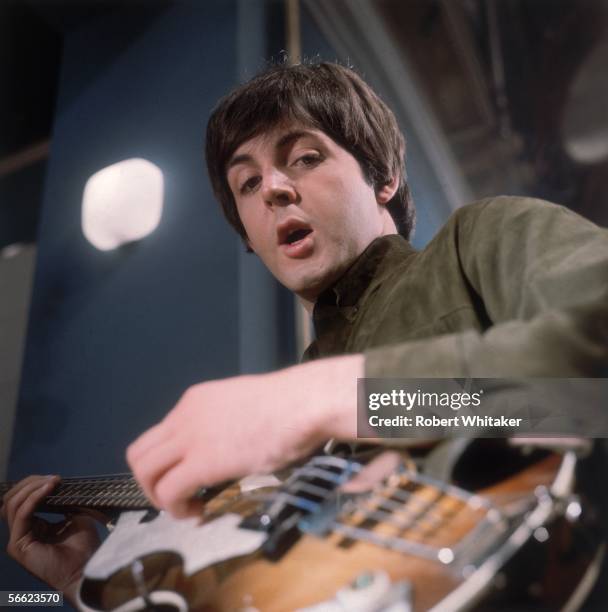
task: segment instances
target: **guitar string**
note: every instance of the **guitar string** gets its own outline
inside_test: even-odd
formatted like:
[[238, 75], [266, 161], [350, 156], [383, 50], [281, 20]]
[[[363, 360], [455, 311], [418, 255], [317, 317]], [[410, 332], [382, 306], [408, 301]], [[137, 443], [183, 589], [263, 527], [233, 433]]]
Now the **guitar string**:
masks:
[[[80, 504], [95, 501], [98, 506], [111, 502], [107, 497], [114, 497], [114, 502], [128, 505], [140, 502], [149, 505], [148, 501], [139, 488], [131, 474], [82, 478], [66, 478], [61, 481], [59, 490], [54, 495], [48, 496], [47, 502], [65, 503], [69, 498]], [[422, 518], [441, 524], [442, 516], [431, 516], [432, 510], [439, 505], [439, 501], [445, 494], [439, 490], [435, 498], [425, 502], [409, 492], [396, 488], [390, 496], [400, 498], [403, 503], [400, 504], [378, 493], [372, 498], [367, 500], [367, 505], [373, 502], [390, 507], [389, 511], [365, 508], [359, 508], [366, 521], [370, 519], [381, 524], [389, 524], [401, 530], [400, 536]], [[290, 488], [318, 496], [323, 501], [333, 493], [333, 489], [327, 489], [301, 481], [296, 480], [304, 476], [321, 478], [335, 484], [343, 482], [345, 478], [345, 473], [337, 474], [328, 470], [313, 468], [307, 468], [292, 476], [289, 480], [293, 481]], [[306, 511], [313, 512], [319, 508], [319, 504], [308, 499], [282, 491], [278, 496], [284, 503], [288, 503]], [[356, 538], [367, 531], [351, 525], [342, 524], [348, 531], [348, 536]], [[83, 495], [82, 491], [74, 492], [79, 486], [100, 489], [92, 494]], [[393, 515], [394, 510], [405, 511], [410, 515], [409, 520]], [[413, 512], [411, 506], [413, 502], [419, 502], [422, 507]], [[467, 504], [451, 496], [452, 500], [460, 502], [459, 510]], [[394, 538], [390, 538], [391, 547], [395, 547]], [[115, 490], [109, 492], [104, 486]], [[426, 488], [420, 483], [418, 488]], [[419, 543], [426, 548], [430, 546]], [[417, 524], [414, 529], [420, 529]]]
[[[462, 505], [461, 501], [451, 496], [444, 497], [443, 491], [421, 484], [415, 494], [397, 488], [392, 491], [386, 489], [375, 492], [373, 497], [366, 499], [364, 507], [356, 507], [349, 518], [353, 519], [358, 513], [361, 518], [353, 525], [343, 522], [346, 517], [342, 517], [334, 523], [335, 528], [339, 525], [370, 531], [382, 525], [388, 525], [392, 528], [396, 528], [400, 531], [392, 538], [403, 538], [405, 533], [410, 532], [415, 536], [424, 531], [434, 530], [444, 522], [444, 516], [431, 514], [439, 506], [442, 499], [450, 499]], [[421, 492], [433, 492], [433, 498], [426, 500], [421, 497]], [[401, 493], [402, 503], [392, 501], [389, 497], [394, 497], [397, 492]], [[377, 508], [383, 504], [388, 507], [388, 511]], [[428, 523], [426, 527], [422, 526], [424, 521]], [[369, 508], [370, 505], [376, 505], [374, 509]], [[369, 523], [377, 523], [372, 528]], [[401, 516], [394, 514], [398, 510]]]
[[[353, 525], [342, 522], [344, 515], [332, 524], [332, 530], [349, 540], [356, 541], [361, 539], [371, 541], [394, 549], [431, 557], [443, 547], [450, 547], [456, 558], [467, 541], [472, 541], [488, 527], [495, 528], [489, 517], [492, 507], [470, 503], [470, 500], [444, 492], [432, 486], [419, 483], [419, 489], [429, 489], [438, 491], [441, 495], [427, 503], [426, 517], [423, 511], [417, 521], [411, 521], [411, 527], [393, 536], [381, 535], [373, 531], [379, 525], [389, 523], [386, 519], [387, 514], [391, 518], [390, 513], [376, 513], [365, 508], [354, 508], [353, 516], [358, 509], [362, 515], [362, 521]], [[427, 540], [437, 534], [438, 528], [456, 516], [465, 508], [469, 508], [474, 514], [483, 513], [483, 517], [474, 522], [472, 527], [455, 542], [445, 542], [434, 545], [413, 540], [411, 536], [417, 536]], [[408, 495], [409, 499], [403, 505], [386, 499], [386, 491], [376, 492], [375, 496], [366, 500], [367, 504], [375, 503], [379, 505], [386, 502], [393, 509], [403, 510], [414, 501], [417, 495]], [[372, 527], [361, 527], [367, 521], [377, 523]], [[431, 514], [438, 508], [442, 514]], [[410, 534], [407, 538], [403, 536], [409, 531]], [[447, 510], [440, 507], [448, 505]], [[446, 501], [452, 504], [441, 504]]]

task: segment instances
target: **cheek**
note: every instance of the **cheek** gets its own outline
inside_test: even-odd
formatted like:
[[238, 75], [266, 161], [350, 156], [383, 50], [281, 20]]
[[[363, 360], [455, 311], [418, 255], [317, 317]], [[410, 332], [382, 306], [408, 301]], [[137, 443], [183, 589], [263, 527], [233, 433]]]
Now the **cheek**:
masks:
[[255, 242], [260, 231], [260, 217], [250, 208], [237, 206], [237, 211], [250, 241]]
[[363, 222], [365, 225], [365, 204], [370, 199], [366, 189], [367, 185], [363, 185], [359, 182], [349, 181], [341, 178], [334, 180], [332, 192], [332, 197], [327, 199], [326, 212], [327, 218], [334, 228], [344, 235], [346, 229], [350, 234], [354, 228], [359, 228]]
[[270, 264], [269, 259], [268, 252], [272, 252], [271, 246], [273, 243], [274, 235], [270, 233], [270, 228], [264, 221], [262, 214], [247, 214], [241, 214], [241, 220], [246, 232], [250, 246], [265, 264]]
[[351, 203], [353, 196], [353, 187], [342, 177], [333, 175], [325, 178], [323, 191], [318, 191], [318, 200], [319, 208], [325, 221], [329, 223], [333, 226], [342, 224], [348, 217], [350, 213]]

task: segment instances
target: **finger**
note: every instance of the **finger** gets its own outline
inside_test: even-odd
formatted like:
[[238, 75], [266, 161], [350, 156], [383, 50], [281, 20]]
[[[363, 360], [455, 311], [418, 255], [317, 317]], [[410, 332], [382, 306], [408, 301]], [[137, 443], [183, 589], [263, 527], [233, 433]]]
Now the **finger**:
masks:
[[47, 541], [51, 524], [41, 518], [34, 515], [30, 517], [29, 524], [29, 531], [25, 533], [31, 534], [32, 539], [43, 541]]
[[180, 446], [174, 439], [163, 444], [151, 448], [145, 453], [140, 455], [134, 462], [130, 464], [136, 479], [146, 495], [152, 502], [155, 506], [160, 507], [160, 503], [156, 495], [155, 491], [158, 481], [164, 477], [166, 473], [182, 460], [183, 452]]
[[140, 457], [165, 441], [171, 436], [172, 430], [168, 427], [166, 423], [162, 422], [147, 430], [128, 446], [126, 453], [129, 466], [134, 462], [137, 462]]
[[75, 516], [78, 518], [91, 518], [102, 526], [106, 526], [110, 523], [112, 516], [96, 509], [82, 508]]
[[68, 539], [74, 536], [79, 537], [86, 536], [92, 542], [101, 543], [101, 542], [95, 523], [95, 519], [89, 516], [82, 514], [74, 514], [66, 522], [64, 526], [57, 532], [56, 536]]
[[7, 493], [7, 500], [3, 507], [4, 515], [11, 530], [17, 511], [21, 505], [33, 492], [37, 491], [36, 504], [40, 501], [45, 494], [39, 491], [41, 486], [49, 482], [57, 482], [58, 477], [50, 477], [37, 476], [33, 477], [29, 477], [20, 482], [15, 488], [14, 493], [9, 497]]
[[19, 540], [30, 531], [32, 514], [43, 498], [56, 486], [58, 479], [54, 478], [50, 478], [41, 483], [23, 499], [20, 499], [20, 503], [15, 506], [12, 518], [9, 518], [10, 537], [8, 542], [13, 543]]
[[390, 475], [395, 472], [401, 463], [401, 457], [398, 453], [391, 451], [386, 451], [376, 457], [371, 461], [357, 474], [350, 480], [341, 486], [340, 490], [346, 493], [359, 493], [369, 491], [382, 482]]
[[30, 475], [17, 483], [3, 496], [2, 501], [2, 505], [0, 509], [0, 515], [3, 519], [7, 519], [7, 510], [6, 512], [7, 503], [25, 487], [29, 485], [33, 482], [41, 481], [47, 477], [39, 475]]
[[195, 466], [193, 467], [183, 461], [166, 473], [157, 483], [154, 490], [154, 494], [159, 503], [159, 507], [167, 511], [177, 518], [184, 518], [200, 512], [201, 504], [192, 498], [202, 486], [214, 483], [201, 483], [200, 470]]
[[87, 513], [80, 513], [76, 514], [72, 514], [69, 518], [74, 529], [79, 531], [84, 530], [93, 530], [96, 532], [95, 524], [96, 520], [94, 517]]

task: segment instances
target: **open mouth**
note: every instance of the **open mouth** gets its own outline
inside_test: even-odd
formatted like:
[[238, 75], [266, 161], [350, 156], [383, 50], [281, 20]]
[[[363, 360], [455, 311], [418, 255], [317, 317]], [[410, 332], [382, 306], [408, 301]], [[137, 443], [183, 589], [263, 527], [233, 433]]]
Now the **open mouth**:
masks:
[[301, 240], [313, 231], [310, 229], [298, 229], [289, 233], [285, 239], [285, 243], [291, 245]]
[[291, 219], [279, 226], [278, 231], [278, 243], [283, 254], [289, 258], [300, 259], [310, 256], [314, 250], [314, 236], [311, 236], [313, 230], [305, 221], [298, 219]]

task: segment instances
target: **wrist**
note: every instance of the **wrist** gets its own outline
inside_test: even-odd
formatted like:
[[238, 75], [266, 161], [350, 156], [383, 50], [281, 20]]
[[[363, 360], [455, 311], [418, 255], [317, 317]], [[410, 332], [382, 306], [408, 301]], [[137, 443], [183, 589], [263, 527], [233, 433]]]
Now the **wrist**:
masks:
[[362, 354], [354, 354], [315, 361], [304, 365], [309, 371], [304, 373], [305, 379], [309, 381], [304, 388], [308, 397], [307, 402], [311, 404], [308, 426], [312, 428], [311, 435], [321, 444], [331, 438], [343, 439], [352, 439], [357, 437], [357, 379], [364, 376], [364, 358]]
[[82, 577], [82, 573], [79, 571], [70, 581], [65, 584], [61, 590], [63, 593], [64, 599], [68, 601], [73, 607], [77, 609], [79, 608], [78, 601], [78, 595], [81, 581]]

